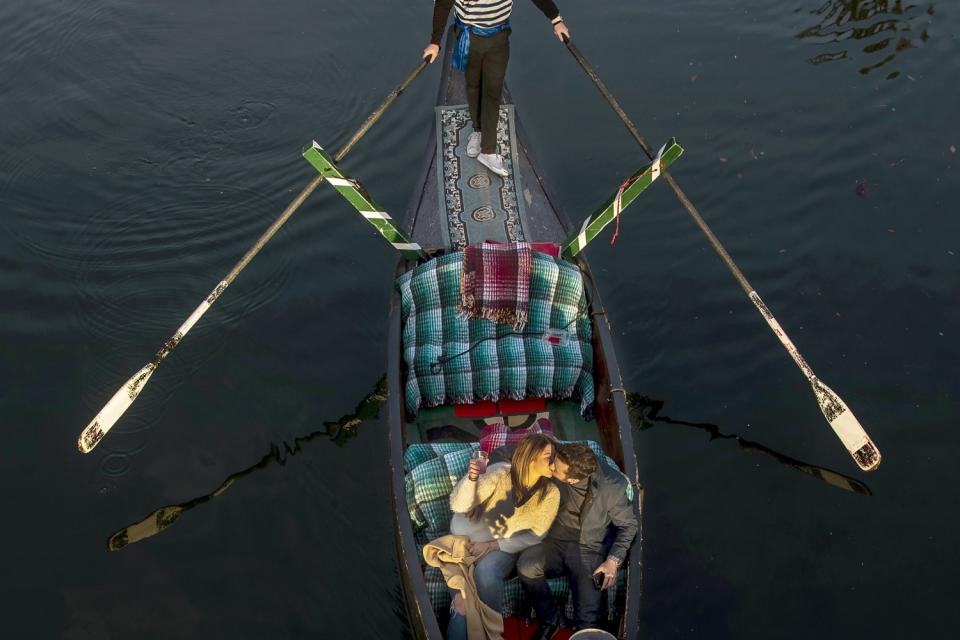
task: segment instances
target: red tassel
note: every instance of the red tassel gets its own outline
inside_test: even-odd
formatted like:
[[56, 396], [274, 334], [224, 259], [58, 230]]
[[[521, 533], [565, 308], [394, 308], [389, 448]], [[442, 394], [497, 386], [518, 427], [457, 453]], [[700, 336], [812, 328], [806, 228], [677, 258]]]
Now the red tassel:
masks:
[[618, 203], [620, 202], [624, 190], [629, 187], [633, 180], [629, 179], [625, 179], [620, 186], [614, 201], [615, 205], [615, 216], [616, 226], [613, 235], [612, 235], [610, 244], [614, 245], [619, 234], [620, 220], [620, 214], [622, 210]]

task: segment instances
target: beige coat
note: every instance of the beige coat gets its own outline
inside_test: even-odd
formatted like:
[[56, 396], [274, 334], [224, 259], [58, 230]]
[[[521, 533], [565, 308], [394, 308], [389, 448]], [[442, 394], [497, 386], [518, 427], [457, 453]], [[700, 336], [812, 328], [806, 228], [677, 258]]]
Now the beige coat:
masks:
[[440, 569], [446, 583], [449, 587], [460, 592], [466, 603], [467, 640], [502, 640], [504, 627], [503, 619], [500, 613], [483, 603], [477, 594], [474, 576], [474, 565], [482, 556], [470, 555], [470, 541], [466, 536], [446, 535], [430, 542], [422, 549], [427, 564]]

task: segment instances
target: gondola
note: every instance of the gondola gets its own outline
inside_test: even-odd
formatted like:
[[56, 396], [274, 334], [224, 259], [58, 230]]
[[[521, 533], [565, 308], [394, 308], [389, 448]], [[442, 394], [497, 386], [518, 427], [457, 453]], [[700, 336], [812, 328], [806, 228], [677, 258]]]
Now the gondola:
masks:
[[[503, 180], [463, 154], [464, 136], [460, 136], [466, 115], [464, 76], [451, 68], [451, 49], [448, 45], [441, 61], [443, 68], [437, 99], [437, 113], [423, 162], [423, 168], [406, 213], [405, 233], [433, 259], [461, 250], [465, 244], [492, 239], [562, 244], [574, 230], [549, 192], [533, 157], [506, 87], [500, 121], [512, 174]], [[396, 288], [391, 299], [388, 339], [389, 436], [393, 510], [399, 566], [411, 633], [417, 638], [442, 639], [446, 613], [444, 606], [430, 599], [436, 590], [425, 571], [422, 549], [424, 538], [414, 521], [410, 478], [411, 450], [439, 443], [469, 440], [481, 425], [499, 415], [460, 417], [452, 405], [420, 408], [415, 417], [407, 403], [408, 365], [404, 358], [402, 300]], [[499, 416], [507, 424], [528, 424], [537, 416], [547, 416], [559, 440], [585, 439], [594, 442], [631, 482], [635, 512], [640, 522], [642, 495], [627, 403], [608, 320], [585, 259], [579, 255], [569, 261], [581, 273], [586, 294], [593, 356], [593, 419], [583, 418], [576, 399], [547, 400], [533, 413], [526, 415], [523, 401], [506, 409], [498, 402], [496, 411], [519, 411], [519, 415]], [[642, 568], [642, 527], [620, 572], [616, 601], [608, 604], [607, 630], [626, 640], [638, 637]], [[418, 265], [416, 260], [401, 259], [397, 268], [398, 279]], [[530, 613], [521, 602], [509, 615], [523, 621]]]

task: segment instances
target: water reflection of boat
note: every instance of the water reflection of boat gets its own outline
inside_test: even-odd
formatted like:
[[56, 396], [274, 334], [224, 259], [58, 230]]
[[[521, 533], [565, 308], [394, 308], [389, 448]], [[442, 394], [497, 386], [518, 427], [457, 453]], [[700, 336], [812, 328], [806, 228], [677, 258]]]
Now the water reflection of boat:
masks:
[[866, 484], [861, 481], [841, 473], [810, 463], [798, 460], [757, 442], [746, 439], [739, 435], [722, 433], [716, 424], [677, 420], [659, 413], [664, 403], [635, 393], [627, 393], [628, 405], [635, 423], [642, 430], [650, 428], [657, 423], [685, 426], [708, 432], [711, 441], [718, 440], [734, 440], [743, 451], [762, 454], [776, 460], [783, 465], [818, 479], [831, 486], [862, 495], [871, 496], [872, 492]]
[[107, 541], [107, 550], [116, 551], [128, 545], [150, 538], [171, 526], [186, 512], [219, 496], [237, 481], [273, 464], [284, 465], [289, 457], [299, 453], [303, 445], [322, 438], [330, 441], [339, 446], [345, 445], [357, 432], [357, 427], [364, 421], [377, 417], [381, 405], [386, 398], [386, 379], [382, 377], [372, 392], [359, 403], [353, 413], [344, 416], [333, 422], [324, 422], [323, 428], [294, 439], [292, 443], [283, 442], [282, 446], [272, 445], [269, 452], [256, 463], [247, 468], [230, 475], [212, 492], [178, 504], [162, 506], [139, 521], [126, 526], [110, 536]]
[[[500, 179], [463, 154], [466, 135], [471, 130], [464, 105], [466, 101], [463, 75], [450, 72], [450, 52], [447, 48], [437, 103], [437, 116], [420, 177], [407, 212], [407, 234], [421, 247], [440, 247], [433, 260], [448, 259], [469, 244], [484, 240], [531, 241], [560, 244], [577, 235], [552, 198], [535, 163], [506, 88], [498, 138], [508, 151], [509, 178]], [[404, 327], [414, 322], [404, 315], [401, 293], [395, 290], [391, 304], [388, 364], [390, 447], [393, 502], [399, 560], [411, 630], [417, 637], [441, 639], [450, 593], [424, 566], [422, 549], [431, 516], [420, 517], [419, 509], [443, 508], [452, 481], [462, 474], [484, 424], [499, 419], [510, 425], [503, 402], [494, 403], [485, 415], [480, 408], [469, 418], [445, 401], [440, 406], [410, 406], [410, 363], [404, 357], [415, 351], [404, 343]], [[578, 255], [570, 259], [550, 258], [559, 264], [574, 265], [589, 304], [578, 314], [592, 335], [592, 382], [595, 393], [592, 420], [582, 416], [580, 399], [545, 399], [540, 415], [545, 414], [559, 440], [591, 440], [631, 480], [635, 513], [640, 517], [642, 499], [626, 398], [603, 305], [591, 280], [587, 263]], [[610, 627], [620, 638], [637, 638], [641, 587], [641, 534], [620, 570], [625, 578], [609, 601]], [[510, 603], [511, 594], [523, 599], [516, 577], [506, 583], [505, 611], [508, 638], [512, 625], [531, 612], [528, 602]], [[420, 457], [432, 456], [415, 468], [433, 464], [442, 471], [428, 505], [418, 503], [422, 476], [413, 470]], [[402, 259], [397, 272], [401, 282], [416, 264]], [[443, 353], [437, 358], [446, 369], [459, 354]], [[438, 374], [440, 368], [420, 371], [414, 363], [414, 376]], [[416, 273], [427, 273], [430, 262], [416, 267]], [[504, 333], [491, 339], [499, 344]], [[441, 446], [440, 454], [427, 450]], [[467, 456], [452, 460], [464, 450]]]
[[[862, 52], [870, 62], [857, 69], [859, 73], [865, 75], [889, 64], [901, 53], [929, 40], [927, 27], [922, 27], [916, 36], [916, 22], [922, 15], [931, 16], [935, 14], [933, 4], [922, 6], [905, 4], [900, 0], [828, 0], [811, 13], [819, 17], [820, 23], [799, 32], [798, 38], [828, 45], [835, 45], [853, 40], [864, 41]], [[847, 48], [831, 46], [831, 50], [809, 58], [809, 62], [815, 65], [846, 59], [851, 59], [859, 55]], [[901, 72], [895, 70], [888, 73], [887, 79], [896, 78]]]

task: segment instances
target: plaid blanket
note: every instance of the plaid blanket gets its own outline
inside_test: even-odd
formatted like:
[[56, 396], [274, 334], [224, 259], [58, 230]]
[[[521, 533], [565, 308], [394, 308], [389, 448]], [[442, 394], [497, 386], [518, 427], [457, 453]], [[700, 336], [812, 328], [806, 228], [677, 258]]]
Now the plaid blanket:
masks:
[[525, 437], [530, 434], [545, 433], [553, 434], [551, 422], [546, 418], [538, 418], [533, 424], [526, 428], [520, 428], [512, 429], [503, 422], [496, 422], [486, 425], [482, 430], [479, 437], [480, 449], [488, 453], [508, 444], [517, 444]]
[[[449, 495], [454, 485], [466, 471], [470, 459], [478, 447], [478, 443], [433, 443], [429, 444], [414, 444], [408, 447], [404, 455], [406, 501], [417, 542], [422, 545], [449, 532], [449, 526], [452, 515], [449, 505]], [[518, 578], [514, 577], [504, 582], [503, 614], [525, 617], [531, 612], [531, 604]], [[425, 583], [435, 612], [439, 617], [450, 607], [451, 593], [438, 569], [424, 566]], [[573, 601], [568, 580], [564, 577], [547, 580], [551, 590], [557, 599], [559, 608], [569, 620], [573, 620]], [[615, 584], [607, 594], [607, 618], [613, 620], [623, 608], [626, 583], [626, 571], [621, 571]], [[595, 441], [585, 441], [598, 456], [604, 456], [601, 448]], [[628, 498], [632, 501], [634, 497], [632, 484], [627, 483]], [[607, 463], [616, 468], [613, 460], [606, 456]]]
[[516, 330], [522, 330], [527, 321], [531, 264], [531, 249], [529, 243], [522, 242], [507, 244], [485, 242], [465, 247], [461, 281], [461, 300], [457, 311], [469, 319], [488, 319], [493, 322], [512, 325]]
[[[582, 415], [590, 416], [595, 398], [593, 371], [592, 332], [582, 275], [577, 267], [561, 259], [532, 251], [528, 322], [523, 332], [516, 331], [510, 326], [460, 316], [457, 311], [460, 298], [460, 279], [464, 258], [464, 252], [456, 252], [436, 258], [405, 273], [397, 279], [403, 320], [403, 356], [407, 368], [405, 397], [408, 417], [414, 419], [421, 406], [431, 407], [454, 403], [467, 404], [480, 400], [519, 399], [534, 397], [562, 399], [578, 398]], [[544, 333], [548, 328], [568, 331], [569, 339], [555, 343], [546, 341]]]

